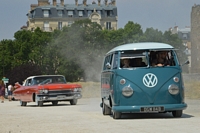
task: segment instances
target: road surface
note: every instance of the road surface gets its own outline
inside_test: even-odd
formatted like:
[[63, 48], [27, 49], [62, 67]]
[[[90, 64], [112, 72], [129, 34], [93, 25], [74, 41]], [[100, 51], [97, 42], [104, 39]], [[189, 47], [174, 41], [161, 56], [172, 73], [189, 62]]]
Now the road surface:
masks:
[[180, 118], [173, 118], [172, 113], [160, 114], [126, 114], [122, 115], [122, 119], [116, 120], [113, 119], [112, 116], [103, 116], [101, 110], [100, 105], [100, 98], [83, 98], [79, 100], [77, 105], [73, 106], [68, 103], [70, 102], [62, 102], [58, 103], [58, 106], [53, 106], [49, 103], [45, 103], [43, 107], [38, 107], [33, 103], [28, 103], [26, 107], [22, 107], [19, 105], [19, 101], [14, 101], [10, 102], [6, 100], [4, 103], [0, 103], [0, 133], [161, 133], [174, 133], [172, 132], [181, 133], [200, 133], [200, 100], [194, 100], [186, 99], [186, 103], [188, 104], [188, 108], [183, 112], [183, 116]]

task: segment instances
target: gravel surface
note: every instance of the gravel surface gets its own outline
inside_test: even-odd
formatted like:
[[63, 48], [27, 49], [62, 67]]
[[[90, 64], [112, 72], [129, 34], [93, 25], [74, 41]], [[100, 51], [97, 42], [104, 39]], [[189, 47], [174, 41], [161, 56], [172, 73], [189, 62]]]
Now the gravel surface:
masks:
[[123, 114], [122, 119], [116, 120], [113, 119], [112, 116], [103, 116], [99, 105], [100, 103], [100, 98], [83, 98], [78, 100], [78, 104], [73, 106], [68, 103], [70, 102], [62, 102], [58, 103], [58, 106], [53, 106], [49, 103], [45, 103], [43, 107], [38, 107], [33, 103], [28, 103], [26, 107], [22, 107], [19, 105], [19, 101], [14, 101], [10, 102], [6, 100], [4, 103], [0, 103], [0, 133], [103, 133], [155, 133], [159, 132], [164, 133], [174, 132], [179, 133], [200, 133], [200, 100], [194, 100], [186, 99], [186, 103], [188, 104], [188, 108], [184, 112], [183, 116], [180, 118], [173, 118], [171, 113], [161, 114]]

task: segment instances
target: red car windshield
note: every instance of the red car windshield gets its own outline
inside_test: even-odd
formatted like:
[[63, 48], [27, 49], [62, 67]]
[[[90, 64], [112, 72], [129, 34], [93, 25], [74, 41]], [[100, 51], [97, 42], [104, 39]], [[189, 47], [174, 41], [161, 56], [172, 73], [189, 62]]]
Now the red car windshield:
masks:
[[43, 77], [37, 77], [33, 78], [33, 82], [32, 80], [33, 84], [34, 85], [36, 85], [49, 84], [62, 83], [66, 83], [66, 81], [64, 77], [62, 76], [47, 76]]

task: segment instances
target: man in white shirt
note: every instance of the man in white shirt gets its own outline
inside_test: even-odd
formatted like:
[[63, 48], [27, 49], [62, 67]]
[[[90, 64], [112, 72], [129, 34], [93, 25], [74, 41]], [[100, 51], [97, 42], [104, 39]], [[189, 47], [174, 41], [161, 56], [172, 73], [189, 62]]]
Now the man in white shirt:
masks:
[[8, 97], [9, 101], [12, 101], [12, 92], [13, 86], [10, 84], [8, 87]]

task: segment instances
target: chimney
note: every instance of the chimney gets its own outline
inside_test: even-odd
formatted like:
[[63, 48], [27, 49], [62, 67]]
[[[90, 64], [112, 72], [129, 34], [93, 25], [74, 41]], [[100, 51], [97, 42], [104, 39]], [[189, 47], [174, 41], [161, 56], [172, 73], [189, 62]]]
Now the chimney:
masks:
[[116, 6], [116, 0], [111, 0], [112, 4], [112, 5]]
[[38, 6], [42, 6], [49, 5], [49, 0], [38, 0]]
[[57, 1], [55, 0], [53, 0], [53, 6], [56, 6], [57, 5]]
[[60, 0], [61, 5], [64, 6], [64, 0]]
[[101, 4], [101, 0], [98, 0], [98, 6], [102, 5]]
[[78, 0], [75, 0], [75, 5], [78, 6]]
[[86, 7], [87, 1], [87, 0], [83, 0], [83, 3]]
[[31, 10], [35, 9], [38, 5], [39, 4], [31, 4], [30, 8], [31, 6]]
[[108, 0], [104, 0], [106, 6], [107, 4], [108, 6]]

